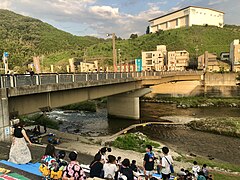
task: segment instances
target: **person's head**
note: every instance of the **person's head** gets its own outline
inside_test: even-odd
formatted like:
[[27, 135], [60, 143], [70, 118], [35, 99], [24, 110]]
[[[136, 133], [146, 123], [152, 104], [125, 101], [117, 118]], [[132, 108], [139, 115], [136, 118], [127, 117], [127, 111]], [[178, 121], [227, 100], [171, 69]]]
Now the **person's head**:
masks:
[[76, 161], [77, 159], [77, 152], [76, 151], [72, 151], [71, 153], [70, 151], [69, 158], [71, 161]]
[[16, 125], [13, 126], [15, 127], [19, 127], [23, 128], [24, 124], [24, 122], [23, 121], [19, 121]]
[[60, 150], [58, 153], [58, 158], [60, 159], [64, 159], [66, 154], [67, 153], [63, 150]]
[[112, 164], [114, 164], [116, 161], [116, 157], [112, 155], [109, 155], [108, 158], [108, 162]]
[[146, 152], [151, 152], [152, 150], [152, 146], [151, 145], [147, 145], [146, 148]]
[[96, 154], [94, 157], [94, 161], [99, 161], [97, 162], [101, 161], [101, 155], [100, 154]]
[[197, 161], [194, 161], [193, 164], [196, 165], [198, 164]]
[[132, 160], [132, 164], [135, 165], [136, 164], [136, 160]]
[[130, 160], [126, 158], [122, 161], [122, 165], [126, 167], [129, 167], [130, 165]]
[[205, 164], [203, 164], [203, 168], [206, 168], [208, 166]]
[[169, 152], [169, 148], [167, 147], [163, 147], [162, 150], [162, 151], [166, 156]]
[[180, 171], [184, 171], [183, 172], [185, 171], [182, 167]]
[[54, 157], [55, 155], [55, 148], [52, 144], [48, 144], [46, 147], [45, 151], [45, 155], [48, 155]]
[[117, 160], [120, 161], [121, 159], [120, 155], [119, 157], [118, 155]]
[[203, 176], [204, 175], [203, 171], [202, 171], [198, 172], [199, 177], [201, 174]]

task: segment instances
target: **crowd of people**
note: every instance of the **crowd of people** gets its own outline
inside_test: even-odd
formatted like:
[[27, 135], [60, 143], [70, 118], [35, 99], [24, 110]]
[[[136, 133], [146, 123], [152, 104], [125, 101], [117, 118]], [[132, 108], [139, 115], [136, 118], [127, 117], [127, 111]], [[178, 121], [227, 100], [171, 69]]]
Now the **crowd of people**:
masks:
[[[143, 166], [140, 167], [136, 165], [137, 163], [135, 159], [130, 162], [130, 159], [126, 158], [116, 157], [111, 154], [112, 149], [108, 147], [103, 147], [97, 152], [89, 166], [89, 172], [86, 173], [77, 160], [78, 154], [75, 150], [69, 153], [68, 157], [70, 161], [65, 160], [66, 152], [61, 150], [56, 153], [54, 145], [49, 143], [46, 147], [45, 152], [41, 159], [41, 165], [39, 169], [42, 173], [44, 179], [73, 180], [84, 180], [88, 176], [91, 178], [99, 178], [113, 180], [138, 180], [143, 179], [150, 180], [148, 179], [177, 180], [211, 180], [213, 179], [209, 172], [206, 164], [204, 164], [201, 169], [196, 161], [193, 162], [193, 166], [191, 170], [187, 170], [181, 169], [179, 173], [174, 172], [174, 162], [172, 157], [169, 153], [169, 147], [164, 147], [161, 149], [162, 153], [162, 157], [157, 157], [154, 152], [151, 145], [146, 145], [146, 152], [143, 158]], [[26, 143], [26, 140], [31, 146], [31, 142], [26, 134], [26, 133], [21, 122], [13, 127], [12, 132], [12, 143], [9, 156], [9, 161], [18, 164], [24, 164], [28, 163], [32, 160], [30, 151]], [[170, 176], [177, 173], [176, 177]]]

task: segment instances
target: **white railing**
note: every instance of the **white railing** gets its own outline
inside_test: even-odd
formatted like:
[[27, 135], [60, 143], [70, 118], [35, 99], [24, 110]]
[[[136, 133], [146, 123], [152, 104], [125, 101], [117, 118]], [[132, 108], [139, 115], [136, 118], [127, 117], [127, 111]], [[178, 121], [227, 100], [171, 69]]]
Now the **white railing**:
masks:
[[173, 71], [153, 72], [149, 72], [145, 71], [143, 72], [125, 72], [109, 73], [111, 72], [105, 73], [100, 72], [94, 73], [82, 73], [70, 74], [72, 73], [66, 74], [58, 74], [54, 73], [50, 74], [35, 74], [32, 76], [29, 74], [20, 74], [8, 75], [4, 74], [0, 75], [0, 88], [5, 88], [16, 87], [34, 85], [56, 84], [71, 83], [76, 83], [92, 81], [103, 81], [107, 80], [128, 79], [133, 79], [147, 77], [162, 77], [180, 75], [201, 75], [203, 71]]

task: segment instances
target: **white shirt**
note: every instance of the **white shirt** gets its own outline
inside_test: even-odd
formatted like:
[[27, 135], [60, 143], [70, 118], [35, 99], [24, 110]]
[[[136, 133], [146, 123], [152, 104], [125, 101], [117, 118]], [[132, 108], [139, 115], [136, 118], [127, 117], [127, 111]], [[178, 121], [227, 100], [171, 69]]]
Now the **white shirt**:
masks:
[[105, 163], [103, 167], [104, 173], [104, 178], [110, 178], [114, 179], [115, 175], [115, 172], [119, 171], [118, 170], [117, 166], [115, 165], [117, 164], [113, 164], [107, 163], [106, 164]]
[[200, 170], [200, 166], [196, 165], [195, 165], [192, 167], [192, 171], [195, 177], [198, 177], [198, 172], [200, 172], [201, 168]]
[[[170, 164], [173, 164], [173, 160], [171, 156], [172, 155], [166, 155], [168, 156], [163, 156], [162, 159], [162, 173], [166, 175], [170, 174], [171, 172], [170, 168]], [[166, 159], [167, 157], [167, 161]], [[168, 162], [169, 160], [169, 164]]]

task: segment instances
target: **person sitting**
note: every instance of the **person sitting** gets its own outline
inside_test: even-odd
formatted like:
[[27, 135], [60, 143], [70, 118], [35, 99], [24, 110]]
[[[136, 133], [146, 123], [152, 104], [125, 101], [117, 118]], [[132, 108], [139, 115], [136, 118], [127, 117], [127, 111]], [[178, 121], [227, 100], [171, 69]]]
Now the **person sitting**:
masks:
[[138, 168], [136, 164], [136, 160], [132, 160], [132, 162], [130, 166], [130, 170], [131, 168], [134, 172], [138, 172]]
[[121, 156], [118, 156], [117, 159], [116, 163], [117, 161], [117, 165], [120, 169], [121, 165]]
[[82, 180], [86, 179], [86, 176], [83, 170], [79, 164], [79, 162], [77, 160], [77, 152], [75, 151], [71, 152], [70, 152], [69, 156], [70, 162], [64, 169], [63, 173], [62, 180]]
[[101, 178], [103, 178], [103, 164], [101, 162], [101, 156], [100, 154], [96, 154], [93, 161], [90, 165], [90, 177], [92, 178], [96, 177]]
[[109, 155], [108, 158], [108, 163], [104, 164], [103, 167], [104, 174], [104, 178], [109, 179], [115, 179], [116, 171], [117, 173], [118, 169], [116, 163], [116, 157], [112, 155]]
[[57, 158], [58, 168], [59, 170], [63, 170], [65, 167], [66, 165], [67, 167], [68, 162], [65, 160], [64, 159], [66, 155], [66, 152], [64, 150], [60, 150], [58, 153]]
[[197, 180], [206, 180], [206, 179], [203, 172], [201, 171], [197, 173], [199, 174], [198, 175]]
[[55, 152], [55, 147], [53, 145], [49, 144], [46, 147], [45, 152], [41, 159], [41, 164], [39, 168], [40, 172], [42, 172], [42, 173], [45, 178], [49, 178], [51, 173], [51, 170], [55, 168], [56, 168], [57, 164], [56, 166], [57, 161], [56, 163]]
[[206, 179], [207, 179], [209, 175], [209, 170], [208, 172], [207, 165], [205, 164], [203, 164], [202, 171], [203, 172]]
[[129, 159], [125, 159], [122, 161], [122, 165], [120, 169], [120, 174], [126, 176], [127, 178], [127, 180], [134, 180], [133, 170], [129, 168], [130, 166], [130, 160]]
[[100, 149], [96, 155], [99, 154], [101, 155], [101, 160], [103, 164], [107, 162], [106, 154], [107, 152], [111, 152], [111, 148], [105, 147], [104, 147]]

